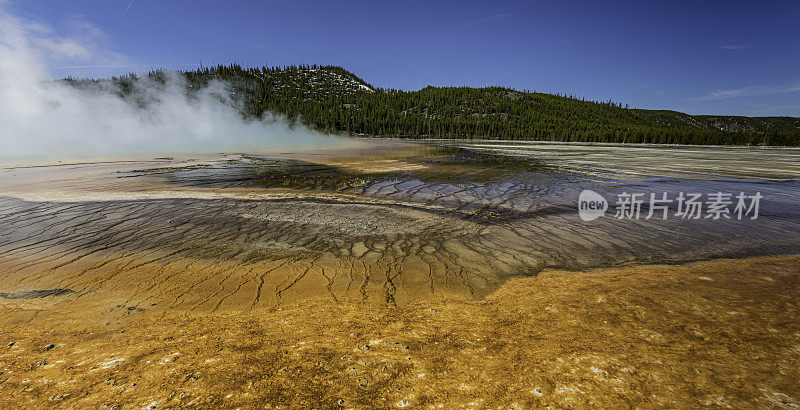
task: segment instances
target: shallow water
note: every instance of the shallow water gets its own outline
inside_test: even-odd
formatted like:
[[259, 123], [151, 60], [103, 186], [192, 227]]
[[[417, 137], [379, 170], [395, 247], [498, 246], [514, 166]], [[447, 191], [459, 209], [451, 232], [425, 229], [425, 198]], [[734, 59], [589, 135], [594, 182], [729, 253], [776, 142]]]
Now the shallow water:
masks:
[[[800, 175], [797, 150], [688, 147], [680, 148], [451, 141], [420, 143], [374, 140], [350, 151], [330, 150], [170, 158], [26, 168], [4, 168], [0, 173], [0, 270], [0, 291], [11, 292], [32, 289], [70, 289], [64, 300], [120, 300], [131, 306], [164, 306], [203, 310], [255, 308], [325, 294], [334, 299], [367, 299], [401, 304], [429, 294], [456, 293], [479, 299], [513, 276], [532, 275], [547, 267], [578, 269], [634, 263], [675, 263], [710, 258], [792, 253], [800, 246]], [[647, 203], [639, 220], [614, 218], [614, 201], [622, 192], [675, 196], [679, 193], [762, 193], [758, 219], [645, 219]], [[604, 217], [586, 223], [578, 217], [577, 196], [585, 189], [594, 190], [609, 200], [611, 208]]]
[[[361, 141], [358, 149], [134, 159], [0, 168], [0, 394], [4, 407], [73, 406], [337, 407], [615, 407], [796, 406], [798, 402], [798, 256], [738, 257], [748, 255], [798, 253], [797, 150], [535, 144], [451, 141], [421, 144], [392, 141]], [[623, 192], [718, 192], [762, 193], [758, 219], [686, 220], [672, 215], [667, 219], [614, 219], [614, 197]], [[613, 203], [606, 215], [587, 223], [578, 216], [578, 195], [589, 188]], [[639, 265], [648, 262], [681, 262], [722, 256], [735, 257], [675, 265]]]

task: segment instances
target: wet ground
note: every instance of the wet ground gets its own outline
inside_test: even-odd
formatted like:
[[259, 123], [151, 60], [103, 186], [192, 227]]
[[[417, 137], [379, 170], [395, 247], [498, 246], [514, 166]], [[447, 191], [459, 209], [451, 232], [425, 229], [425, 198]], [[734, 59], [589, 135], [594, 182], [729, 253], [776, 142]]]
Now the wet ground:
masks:
[[[403, 303], [423, 295], [449, 291], [480, 299], [512, 276], [533, 275], [547, 267], [577, 269], [633, 263], [685, 262], [707, 258], [791, 253], [800, 247], [800, 210], [794, 202], [800, 195], [800, 180], [780, 179], [748, 178], [707, 177], [694, 162], [683, 163], [683, 177], [631, 175], [636, 169], [613, 172], [602, 166], [572, 164], [537, 155], [507, 157], [477, 150], [389, 142], [343, 152], [274, 153], [270, 155], [226, 155], [202, 159], [168, 159], [142, 163], [87, 164], [3, 170], [5, 195], [0, 196], [2, 269], [6, 272], [0, 281], [4, 291], [40, 288], [68, 288], [86, 297], [106, 298], [109, 290], [135, 304], [155, 302], [201, 310], [269, 306], [288, 300], [327, 293], [332, 299], [369, 299]], [[676, 191], [695, 192], [762, 193], [758, 219], [645, 219], [647, 203], [639, 220], [613, 218], [613, 208], [606, 217], [587, 223], [578, 218], [576, 200], [582, 189], [594, 189], [611, 200], [623, 191], [676, 195]], [[675, 173], [680, 157], [666, 162]], [[789, 170], [775, 169], [772, 174], [783, 178]], [[727, 168], [739, 174], [742, 168], [733, 162]], [[760, 154], [752, 162], [764, 161]]]
[[[113, 394], [95, 384], [84, 401], [71, 389], [63, 404], [137, 403], [150, 398], [175, 404], [247, 404], [258, 398], [277, 404], [386, 405], [462, 403], [479, 406], [498, 403], [569, 405], [622, 403], [633, 393], [630, 403], [685, 403], [722, 405], [713, 394], [750, 405], [766, 397], [792, 404], [798, 389], [786, 383], [785, 367], [798, 363], [796, 318], [797, 250], [800, 243], [800, 191], [799, 150], [777, 149], [631, 147], [481, 142], [416, 144], [393, 141], [366, 141], [345, 150], [202, 155], [63, 164], [9, 165], [0, 170], [0, 298], [4, 336], [14, 342], [3, 357], [0, 388], [21, 400], [45, 400], [55, 385], [26, 386], [23, 379], [96, 380], [92, 369], [79, 366], [113, 353], [113, 344], [126, 340], [125, 362], [110, 356], [99, 374], [132, 377], [132, 373], [152, 372], [153, 379], [186, 387], [185, 373], [164, 373], [144, 365], [144, 358], [174, 348], [189, 367], [225, 360], [202, 376], [209, 396], [157, 396], [146, 387]], [[619, 374], [604, 383], [623, 383], [621, 396], [568, 382], [560, 392], [557, 373], [591, 367], [607, 374], [608, 368], [563, 362], [597, 355], [601, 339], [656, 352], [653, 340], [625, 339], [613, 328], [659, 333], [665, 349], [704, 326], [718, 326], [726, 332], [744, 332], [723, 314], [735, 298], [740, 313], [754, 318], [755, 333], [776, 330], [788, 353], [780, 357], [767, 353], [778, 339], [748, 339], [766, 365], [761, 374], [763, 397], [750, 387], [741, 397], [724, 391], [732, 364], [714, 368], [725, 354], [697, 358], [717, 374], [707, 392], [686, 393], [687, 385], [674, 385], [671, 400], [653, 376], [642, 371], [641, 358], [614, 356]], [[377, 372], [362, 381], [345, 377], [346, 365], [333, 360], [350, 348], [349, 330], [369, 346], [350, 319], [374, 333], [384, 333], [434, 367], [440, 341], [455, 366], [472, 366], [472, 370], [442, 367], [421, 372], [465, 383], [493, 366], [519, 367], [518, 372], [496, 373], [470, 389], [441, 384], [426, 393], [408, 391], [416, 365], [398, 361], [386, 381]], [[675, 196], [682, 193], [762, 194], [758, 218], [644, 219], [650, 208], [644, 203], [641, 219], [614, 218], [614, 200], [624, 192]], [[730, 301], [718, 304], [710, 294], [693, 303], [714, 318], [697, 319], [688, 311], [666, 320], [707, 283], [694, 281], [681, 290], [682, 279], [663, 272], [694, 275], [693, 269], [704, 269]], [[578, 218], [577, 197], [585, 188], [596, 191], [612, 203], [607, 215], [589, 223]], [[262, 383], [283, 368], [299, 372], [309, 379], [242, 398], [243, 383]], [[254, 327], [263, 334], [257, 347], [216, 354], [211, 347], [212, 336], [236, 344], [225, 332], [240, 335]], [[46, 338], [81, 347], [64, 352], [57, 373], [49, 374], [35, 346]], [[573, 332], [580, 321], [586, 345], [571, 354], [559, 337], [549, 341], [553, 348], [536, 347], [544, 331]], [[524, 376], [546, 381], [540, 391], [503, 395], [491, 390]], [[269, 364], [270, 371], [228, 379], [221, 372], [238, 361]], [[750, 270], [738, 271], [739, 262], [708, 262], [700, 268], [664, 267], [627, 268], [634, 265], [690, 262], [717, 258], [740, 258]], [[589, 303], [581, 288], [598, 300], [615, 288], [625, 302], [610, 307]], [[651, 291], [665, 296], [651, 316], [635, 308]], [[469, 345], [495, 351], [491, 360], [457, 354]], [[556, 269], [586, 272], [593, 268], [613, 268], [554, 280]], [[400, 334], [414, 329], [438, 335], [414, 341]], [[567, 303], [562, 319], [548, 316], [548, 306]], [[540, 336], [512, 341], [518, 325]], [[315, 346], [280, 349], [286, 337]], [[592, 327], [603, 327], [613, 332], [591, 343]], [[403, 326], [383, 328], [379, 318], [396, 317]], [[481, 344], [462, 333], [473, 327], [483, 333]], [[437, 319], [419, 316], [428, 309], [450, 312]], [[756, 359], [730, 354], [730, 359], [751, 367]], [[661, 317], [673, 326], [663, 332], [652, 329]], [[769, 308], [778, 281], [783, 300]], [[661, 399], [639, 397], [643, 385]], [[227, 331], [207, 330], [213, 321]], [[330, 347], [315, 337], [332, 336]], [[681, 353], [671, 352], [668, 359], [680, 362]], [[192, 355], [193, 340], [205, 340]], [[301, 394], [299, 388], [313, 388], [312, 396]], [[172, 334], [169, 344], [155, 335]], [[330, 326], [331, 335], [313, 326]], [[346, 319], [329, 316], [340, 311]]]
[[378, 302], [334, 302], [326, 298], [312, 298], [270, 309], [216, 313], [114, 304], [89, 314], [93, 307], [73, 303], [68, 310], [54, 307], [67, 305], [54, 298], [31, 300], [4, 308], [0, 350], [0, 407], [159, 407], [406, 408], [666, 407], [671, 408], [726, 407], [800, 407], [800, 326], [798, 322], [800, 257], [783, 257], [724, 259], [677, 266], [656, 265], [582, 271], [545, 271], [536, 277], [514, 278], [483, 300], [460, 297], [424, 297], [398, 307]]

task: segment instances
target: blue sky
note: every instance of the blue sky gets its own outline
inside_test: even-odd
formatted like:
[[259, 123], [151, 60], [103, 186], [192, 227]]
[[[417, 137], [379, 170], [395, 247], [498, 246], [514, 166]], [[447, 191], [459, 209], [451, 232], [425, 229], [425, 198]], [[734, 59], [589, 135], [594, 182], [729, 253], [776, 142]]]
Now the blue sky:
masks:
[[522, 89], [571, 94], [597, 100], [612, 99], [634, 107], [677, 110], [697, 114], [776, 115], [800, 116], [800, 7], [799, 1], [526, 1], [349, 1], [216, 1], [112, 0], [32, 1], [10, 0], [6, 10], [24, 18], [36, 20], [65, 32], [78, 30], [117, 58], [82, 64], [52, 64], [53, 75], [104, 75], [140, 71], [151, 67], [190, 68], [197, 65], [236, 62], [246, 65], [329, 64], [344, 66], [375, 86], [413, 90], [429, 85], [450, 86], [502, 85]]

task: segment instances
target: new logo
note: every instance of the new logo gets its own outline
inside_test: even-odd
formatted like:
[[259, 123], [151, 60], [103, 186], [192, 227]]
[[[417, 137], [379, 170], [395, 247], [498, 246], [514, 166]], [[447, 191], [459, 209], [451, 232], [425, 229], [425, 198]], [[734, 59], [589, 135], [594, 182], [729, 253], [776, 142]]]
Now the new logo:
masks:
[[608, 208], [608, 203], [604, 197], [597, 193], [591, 190], [583, 190], [579, 196], [578, 203], [578, 209], [580, 218], [584, 221], [591, 221], [603, 216]]

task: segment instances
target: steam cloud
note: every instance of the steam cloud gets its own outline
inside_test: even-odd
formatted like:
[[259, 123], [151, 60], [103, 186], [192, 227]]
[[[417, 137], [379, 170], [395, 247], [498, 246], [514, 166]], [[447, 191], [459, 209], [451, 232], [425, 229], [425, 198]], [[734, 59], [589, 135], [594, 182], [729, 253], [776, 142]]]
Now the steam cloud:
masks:
[[[223, 84], [215, 82], [191, 96], [187, 96], [182, 78], [173, 74], [164, 85], [145, 80], [137, 82], [136, 96], [147, 102], [144, 108], [129, 99], [123, 99], [106, 88], [99, 87], [95, 90], [80, 89], [54, 80], [47, 65], [55, 61], [110, 65], [126, 57], [103, 50], [85, 36], [61, 37], [51, 27], [18, 17], [5, 10], [4, 0], [0, 0], [0, 160], [58, 159], [164, 153], [241, 151], [309, 146], [328, 146], [342, 143], [344, 139], [323, 135], [299, 126], [290, 127], [286, 121], [276, 116], [257, 120], [243, 120]], [[82, 30], [95, 38], [102, 35], [96, 28], [81, 21]]]

